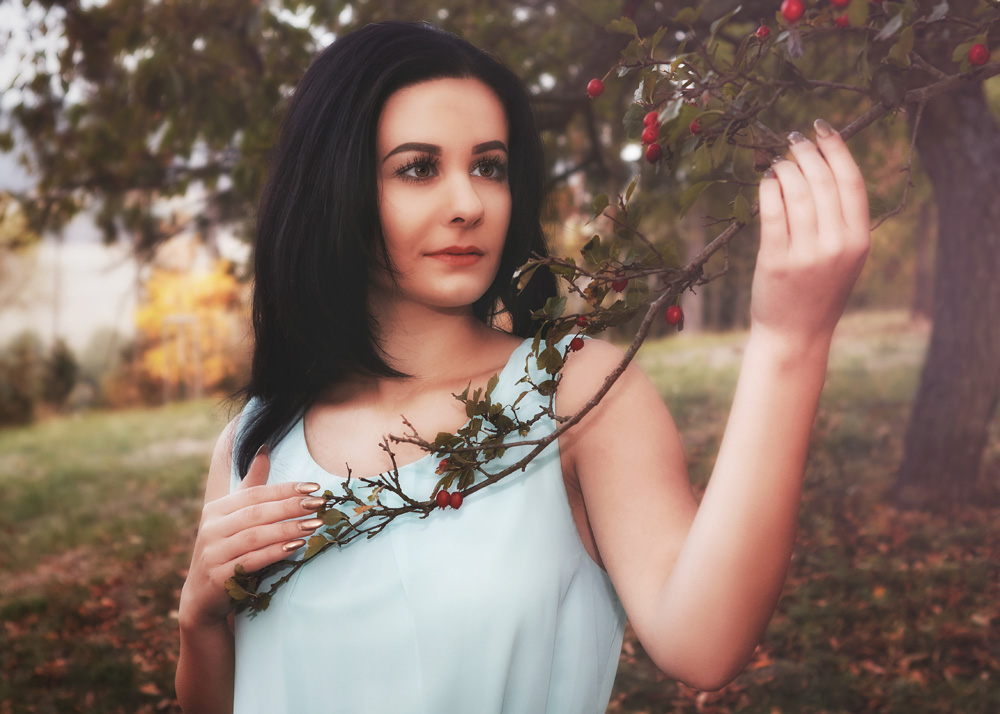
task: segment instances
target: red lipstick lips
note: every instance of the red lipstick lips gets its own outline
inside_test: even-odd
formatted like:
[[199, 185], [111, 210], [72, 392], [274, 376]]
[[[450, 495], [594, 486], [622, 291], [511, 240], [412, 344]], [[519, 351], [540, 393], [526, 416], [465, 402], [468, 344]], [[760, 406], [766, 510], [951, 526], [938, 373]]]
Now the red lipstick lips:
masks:
[[426, 254], [429, 257], [442, 262], [448, 265], [459, 267], [472, 265], [482, 258], [483, 254], [481, 250], [474, 246], [451, 246]]

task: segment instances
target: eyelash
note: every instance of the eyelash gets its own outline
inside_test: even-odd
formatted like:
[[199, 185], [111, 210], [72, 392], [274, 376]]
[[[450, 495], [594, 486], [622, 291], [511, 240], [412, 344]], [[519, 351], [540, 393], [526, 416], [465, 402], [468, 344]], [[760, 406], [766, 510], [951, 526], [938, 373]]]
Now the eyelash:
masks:
[[[420, 177], [408, 175], [408, 172], [415, 168], [428, 168], [432, 171], [436, 171], [439, 165], [439, 159], [428, 154], [415, 157], [404, 164], [395, 171], [395, 176], [403, 180], [418, 183], [429, 179], [433, 176]], [[488, 168], [494, 171], [494, 175], [480, 177], [492, 181], [501, 182], [506, 180], [508, 164], [506, 160], [498, 156], [485, 156], [477, 161], [474, 165], [475, 169], [481, 170]]]

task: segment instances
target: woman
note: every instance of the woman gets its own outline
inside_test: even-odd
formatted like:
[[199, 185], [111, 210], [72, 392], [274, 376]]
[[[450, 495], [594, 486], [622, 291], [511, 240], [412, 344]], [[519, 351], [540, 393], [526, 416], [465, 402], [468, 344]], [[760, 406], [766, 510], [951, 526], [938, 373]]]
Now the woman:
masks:
[[[520, 472], [474, 494], [459, 510], [438, 511], [426, 519], [397, 519], [377, 538], [353, 542], [303, 567], [258, 618], [238, 616], [232, 632], [225, 583], [238, 563], [250, 572], [295, 553], [321, 522], [309, 517], [324, 501], [308, 495], [326, 488], [338, 493], [346, 476], [370, 477], [393, 468], [379, 441], [385, 433], [400, 433], [400, 413], [423, 435], [454, 431], [466, 423], [465, 406], [450, 396], [500, 373], [495, 399], [508, 404], [525, 390], [520, 377], [532, 374], [529, 315], [555, 290], [540, 272], [520, 295], [509, 288], [514, 268], [544, 248], [539, 224], [540, 149], [526, 94], [511, 72], [465, 42], [429, 27], [385, 22], [342, 37], [316, 59], [292, 99], [259, 215], [254, 304], [255, 353], [247, 407], [219, 438], [208, 479], [205, 509], [180, 607], [181, 649], [176, 688], [185, 711], [231, 711], [247, 711], [604, 712], [613, 683], [626, 613], [648, 653], [663, 671], [700, 689], [717, 689], [737, 675], [751, 655], [776, 605], [791, 552], [804, 462], [832, 333], [868, 248], [868, 211], [863, 182], [840, 136], [818, 120], [816, 145], [796, 133], [789, 137], [794, 161], [779, 161], [760, 185], [761, 245], [752, 291], [752, 327], [735, 399], [713, 475], [700, 507], [692, 497], [676, 427], [653, 386], [632, 366], [592, 412]], [[590, 340], [568, 359], [555, 401], [559, 415], [579, 411], [620, 359], [618, 349]], [[402, 487], [416, 498], [427, 499], [438, 479], [437, 462], [413, 445], [394, 447]], [[541, 418], [527, 438], [539, 438], [556, 426]], [[517, 408], [539, 407], [541, 397], [531, 390]], [[517, 461], [518, 449], [510, 449], [494, 468]]]

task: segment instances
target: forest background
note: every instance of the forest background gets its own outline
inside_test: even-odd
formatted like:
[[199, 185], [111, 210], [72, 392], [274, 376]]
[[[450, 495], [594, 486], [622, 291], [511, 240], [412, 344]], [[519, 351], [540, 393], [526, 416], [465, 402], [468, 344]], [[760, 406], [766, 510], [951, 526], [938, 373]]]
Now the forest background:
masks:
[[[314, 52], [344, 31], [378, 19], [425, 19], [494, 51], [521, 74], [534, 92], [550, 168], [548, 229], [556, 253], [576, 254], [593, 233], [610, 230], [607, 218], [591, 222], [594, 196], [620, 194], [639, 175], [632, 205], [644, 207], [643, 228], [656, 245], [672, 245], [683, 263], [746, 211], [754, 168], [708, 155], [722, 143], [712, 97], [696, 96], [677, 113], [701, 116], [715, 143], [683, 131], [660, 140], [694, 156], [690, 162], [647, 163], [631, 117], [639, 75], [615, 72], [618, 63], [641, 58], [631, 40], [660, 33], [664, 57], [679, 51], [686, 31], [728, 47], [715, 57], [757, 51], [783, 57], [788, 99], [770, 103], [759, 119], [776, 133], [807, 129], [817, 115], [842, 128], [881, 105], [886, 115], [851, 139], [868, 184], [875, 217], [899, 210], [880, 225], [836, 348], [810, 460], [800, 542], [783, 604], [748, 672], [720, 693], [697, 693], [663, 679], [628, 636], [612, 711], [995, 711], [1000, 707], [997, 488], [1000, 477], [1000, 436], [995, 417], [1000, 379], [996, 276], [1000, 259], [1000, 224], [991, 192], [1000, 161], [1000, 87], [993, 62], [976, 71], [962, 54], [980, 36], [988, 47], [997, 14], [993, 3], [809, 3], [801, 25], [782, 19], [775, 2], [705, 2], [679, 25], [683, 4], [631, 1], [488, 3], [470, 1], [346, 3], [49, 2], [28, 4], [29, 44], [10, 42], [3, 52], [22, 52], [20, 73], [5, 91], [1, 128], [6, 147], [25, 154], [35, 184], [27, 191], [4, 195], [0, 237], [0, 302], [16, 297], [17, 271], [41, 238], [58, 241], [65, 223], [81, 210], [92, 214], [107, 241], [126, 245], [142, 265], [134, 337], [104, 335], [89, 358], [29, 330], [3, 347], [0, 364], [0, 480], [6, 548], [0, 583], [0, 711], [172, 711], [172, 663], [176, 656], [176, 599], [193, 535], [207, 455], [226, 414], [202, 397], [227, 393], [245, 376], [247, 266], [224, 258], [219, 236], [233, 232], [252, 242], [252, 209], [283, 103]], [[709, 267], [727, 274], [683, 297], [685, 329], [678, 340], [661, 320], [640, 356], [682, 426], [696, 489], [703, 487], [722, 430], [745, 328], [756, 238], [750, 220]], [[907, 88], [960, 76], [940, 101], [906, 102]], [[932, 19], [942, 6], [956, 24], [944, 33]], [[611, 339], [630, 340], [635, 322], [608, 331]], [[593, 100], [584, 89], [597, 76], [607, 89]], [[899, 16], [894, 32], [880, 40], [876, 33]], [[804, 55], [788, 55], [797, 31]], [[760, 42], [756, 30], [764, 22], [774, 34]], [[925, 78], [907, 74], [923, 61]]]

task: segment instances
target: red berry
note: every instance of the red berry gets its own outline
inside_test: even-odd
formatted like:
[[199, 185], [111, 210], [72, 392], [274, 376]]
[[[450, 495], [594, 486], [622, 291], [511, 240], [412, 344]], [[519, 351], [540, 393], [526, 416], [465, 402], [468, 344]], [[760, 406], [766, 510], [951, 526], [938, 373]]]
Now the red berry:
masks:
[[657, 111], [649, 111], [644, 117], [643, 124], [647, 127], [657, 125], [659, 122], [659, 115]]
[[461, 492], [456, 491], [450, 495], [450, 504], [452, 508], [457, 509], [462, 505], [464, 499]]
[[578, 351], [582, 349], [584, 345], [584, 341], [581, 337], [577, 336], [572, 339], [569, 346], [571, 351]]
[[587, 94], [592, 99], [596, 98], [603, 93], [605, 88], [603, 82], [599, 79], [595, 79], [590, 80], [587, 86]]
[[850, 4], [850, 0], [830, 0], [831, 5], [836, 8], [840, 9], [844, 9]]
[[647, 161], [652, 164], [654, 164], [659, 161], [662, 155], [662, 149], [660, 145], [654, 142], [647, 147], [645, 156]]
[[683, 313], [681, 308], [677, 305], [672, 305], [667, 308], [665, 318], [667, 323], [672, 326], [679, 324], [683, 318]]
[[437, 506], [441, 508], [446, 508], [451, 501], [451, 495], [447, 491], [443, 489], [437, 493], [436, 500]]
[[781, 7], [781, 12], [785, 20], [790, 23], [794, 23], [801, 19], [805, 13], [805, 6], [803, 0], [783, 0]]
[[765, 41], [770, 35], [770, 28], [766, 25], [762, 24], [757, 30], [755, 34], [758, 40], [761, 42]]
[[651, 144], [657, 141], [659, 131], [658, 130], [658, 126], [654, 125], [648, 125], [643, 131], [641, 136], [643, 144]]
[[980, 66], [984, 64], [989, 60], [990, 54], [986, 46], [978, 43], [973, 45], [969, 50], [968, 57], [970, 64], [976, 66]]
[[446, 458], [441, 460], [436, 470], [439, 473], [444, 472], [448, 467], [450, 462], [448, 458]]
[[624, 278], [615, 280], [611, 283], [612, 289], [617, 292], [623, 292], [627, 288], [628, 282], [628, 278]]
[[839, 28], [846, 28], [850, 26], [849, 16], [845, 15], [834, 18], [834, 25]]
[[586, 316], [579, 316], [576, 320], [576, 325], [579, 327], [586, 327], [589, 323], [591, 319]]
[[690, 130], [692, 134], [697, 135], [701, 134], [702, 130], [700, 123], [700, 119], [696, 118], [695, 120], [691, 122], [690, 126]]

